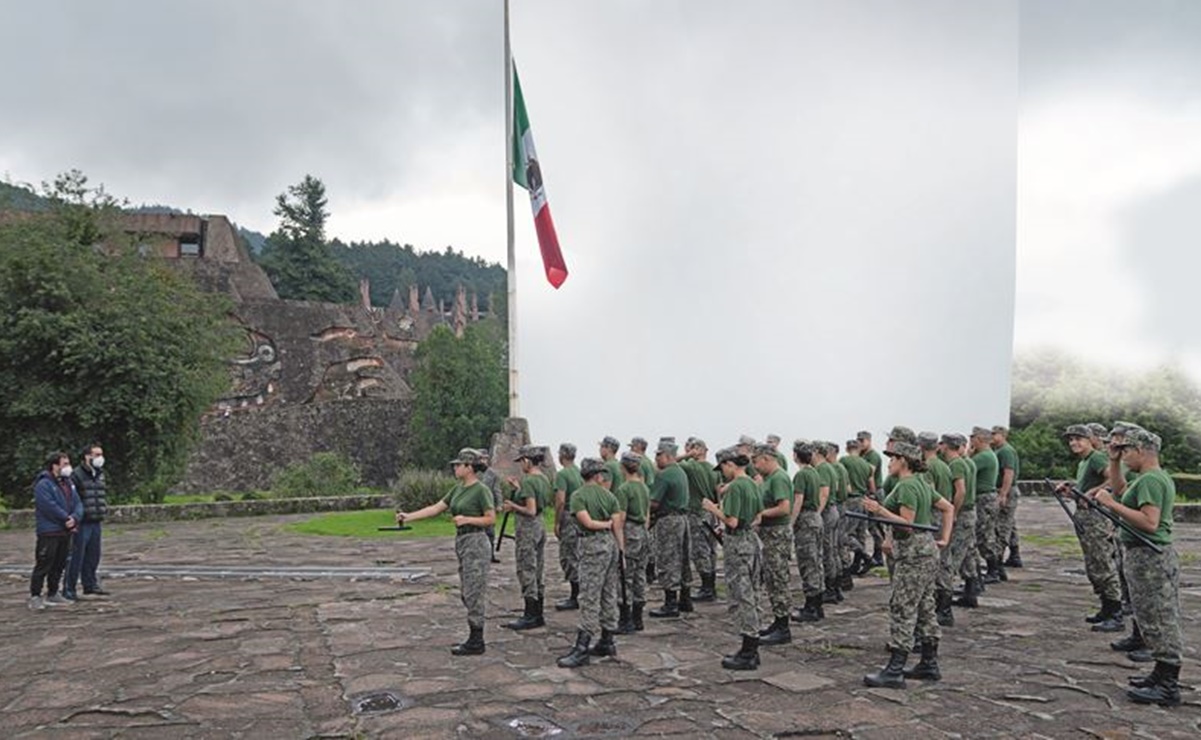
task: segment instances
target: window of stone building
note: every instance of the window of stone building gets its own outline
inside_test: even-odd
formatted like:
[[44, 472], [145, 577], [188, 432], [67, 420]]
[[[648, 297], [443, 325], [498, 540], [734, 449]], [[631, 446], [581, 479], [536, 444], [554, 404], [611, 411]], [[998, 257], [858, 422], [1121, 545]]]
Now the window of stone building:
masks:
[[179, 255], [182, 257], [200, 257], [202, 252], [200, 236], [195, 234], [181, 235], [179, 242]]

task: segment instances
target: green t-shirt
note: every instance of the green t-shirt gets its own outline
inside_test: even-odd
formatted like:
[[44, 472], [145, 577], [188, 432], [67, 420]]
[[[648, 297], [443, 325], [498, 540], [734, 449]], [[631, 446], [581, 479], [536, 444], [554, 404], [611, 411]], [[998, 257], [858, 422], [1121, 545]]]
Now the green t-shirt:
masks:
[[977, 497], [978, 495], [997, 491], [998, 469], [998, 462], [996, 454], [990, 449], [985, 449], [971, 456], [977, 467], [976, 486]]
[[890, 474], [884, 478], [881, 488], [885, 495], [890, 494], [894, 488], [898, 480], [895, 476]]
[[951, 471], [947, 464], [935, 456], [927, 461], [927, 480], [939, 496], [953, 503], [953, 493]]
[[623, 469], [617, 457], [604, 461], [604, 465], [605, 471], [610, 481], [610, 492], [614, 491], [625, 481]]
[[793, 477], [794, 502], [796, 496], [803, 496], [801, 511], [817, 511], [820, 503], [820, 491], [821, 483], [819, 475], [812, 466], [804, 466]]
[[486, 511], [495, 509], [492, 493], [485, 485], [477, 480], [474, 484], [464, 487], [461, 483], [456, 483], [454, 487], [443, 497], [442, 502], [447, 504], [450, 516], [460, 516], [479, 517], [484, 516]]
[[573, 464], [569, 464], [557, 471], [554, 483], [554, 491], [563, 491], [565, 494], [565, 505], [570, 512], [570, 501], [572, 493], [583, 485], [583, 481], [578, 468]]
[[1108, 479], [1109, 460], [1107, 454], [1099, 450], [1092, 450], [1089, 455], [1080, 459], [1077, 469], [1076, 487], [1083, 493], [1087, 492], [1098, 486], [1105, 485]]
[[967, 466], [968, 476], [967, 480], [968, 484], [966, 491], [967, 495], [967, 500], [970, 501], [973, 509], [976, 498], [977, 482], [977, 468], [976, 463], [969, 455], [962, 458]]
[[962, 506], [963, 510], [974, 509], [975, 498], [974, 485], [969, 485], [970, 481], [970, 469], [966, 460], [962, 457], [958, 457], [951, 460], [948, 465], [952, 486], [951, 488], [952, 494], [949, 500], [954, 504], [954, 482], [961, 479], [964, 483], [964, 500]]
[[699, 513], [703, 511], [701, 500], [707, 499], [717, 502], [712, 466], [706, 463], [692, 459], [687, 459], [679, 462], [680, 467], [684, 470], [688, 485], [689, 499], [689, 511]]
[[781, 470], [788, 471], [788, 462], [786, 458], [783, 453], [776, 449], [773, 454]]
[[737, 477], [731, 481], [726, 489], [722, 499], [722, 510], [726, 517], [736, 517], [738, 521], [738, 531], [751, 526], [755, 518], [763, 509], [763, 500], [758, 487], [753, 480], [745, 477]]
[[838, 503], [844, 503], [848, 495], [849, 475], [847, 470], [841, 461], [833, 464], [837, 475]]
[[1016, 484], [1019, 479], [1020, 471], [1020, 463], [1018, 455], [1014, 447], [1007, 442], [995, 451], [998, 461], [998, 475], [997, 484], [999, 488], [1005, 469], [1013, 469], [1013, 484]]
[[674, 462], [660, 470], [650, 490], [650, 496], [651, 500], [659, 503], [663, 513], [672, 512], [687, 512], [689, 503], [689, 491], [687, 477], [684, 471], [679, 464]]
[[[785, 500], [793, 501], [793, 488], [786, 472], [778, 468], [766, 476], [762, 484], [763, 510], [770, 508]], [[780, 525], [788, 522], [790, 518], [789, 513], [782, 516], [770, 517], [764, 517], [760, 524], [768, 526]]]
[[882, 486], [883, 482], [885, 468], [881, 454], [875, 448], [861, 454], [862, 458], [873, 467], [877, 486], [878, 488]]
[[[1142, 533], [1150, 540], [1160, 545], [1168, 545], [1172, 543], [1173, 512], [1175, 493], [1175, 482], [1161, 468], [1141, 473], [1134, 482], [1128, 485], [1121, 499], [1122, 505], [1135, 509], [1140, 509], [1147, 504], [1160, 508], [1160, 519], [1158, 528], [1154, 534]], [[1132, 544], [1139, 541], [1124, 528], [1120, 528], [1120, 538], [1125, 543]]]
[[869, 491], [869, 481], [872, 476], [871, 464], [861, 456], [855, 455], [846, 455], [840, 461], [847, 472], [851, 489], [854, 494], [863, 494]]
[[573, 516], [586, 510], [594, 521], [606, 521], [611, 519], [614, 512], [618, 511], [618, 504], [616, 496], [610, 491], [595, 483], [587, 483], [576, 491], [572, 497], [571, 511]]
[[829, 494], [828, 503], [832, 504], [837, 501], [837, 481], [838, 475], [833, 465], [825, 461], [813, 467], [818, 474], [821, 486], [829, 488]]
[[640, 468], [640, 472], [647, 486], [653, 485], [654, 480], [656, 476], [656, 467], [653, 461], [649, 459], [646, 455], [641, 455], [639, 464]]
[[534, 472], [523, 476], [519, 488], [513, 490], [511, 497], [512, 502], [519, 504], [530, 497], [536, 499], [536, 511], [540, 514], [550, 501], [552, 496], [551, 484], [544, 474], [540, 472]]
[[618, 487], [615, 496], [617, 500], [617, 511], [625, 512], [629, 521], [642, 524], [646, 522], [649, 509], [649, 489], [644, 482], [636, 480], [627, 480]]
[[902, 507], [909, 508], [915, 512], [914, 524], [928, 525], [931, 521], [930, 515], [933, 498], [933, 489], [929, 488], [919, 476], [911, 476], [898, 480], [892, 491], [885, 500], [883, 504], [888, 510], [899, 515]]

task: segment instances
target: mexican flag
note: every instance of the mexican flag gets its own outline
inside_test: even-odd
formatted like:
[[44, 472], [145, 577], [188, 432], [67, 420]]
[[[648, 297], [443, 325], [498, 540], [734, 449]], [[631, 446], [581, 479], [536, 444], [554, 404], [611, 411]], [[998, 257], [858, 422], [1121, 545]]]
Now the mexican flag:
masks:
[[542, 258], [547, 279], [554, 288], [559, 288], [567, 278], [568, 273], [560, 247], [547, 201], [542, 175], [515, 66], [513, 72], [513, 166], [512, 177], [515, 183], [528, 191]]

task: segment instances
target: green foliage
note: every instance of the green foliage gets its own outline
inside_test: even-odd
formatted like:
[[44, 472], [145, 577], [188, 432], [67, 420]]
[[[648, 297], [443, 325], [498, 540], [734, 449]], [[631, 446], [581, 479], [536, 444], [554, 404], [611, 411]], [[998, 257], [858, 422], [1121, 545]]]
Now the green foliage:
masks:
[[234, 500], [234, 495], [229, 493], [223, 492], [217, 492], [212, 495], [212, 502], [228, 502]]
[[1075, 476], [1076, 460], [1060, 435], [1069, 424], [1097, 422], [1110, 426], [1116, 420], [1132, 421], [1154, 431], [1164, 440], [1161, 462], [1166, 469], [1176, 471], [1196, 471], [1201, 469], [1201, 389], [1177, 369], [1163, 368], [1140, 374], [1132, 374], [1091, 366], [1056, 353], [1038, 353], [1017, 358], [1014, 365], [1011, 413], [1011, 441], [1022, 456], [1022, 478], [1070, 478]]
[[279, 227], [264, 244], [259, 260], [280, 297], [286, 299], [346, 303], [354, 300], [356, 288], [350, 273], [333, 257], [325, 242], [325, 225], [328, 215], [324, 184], [318, 179], [307, 174], [299, 184], [288, 187], [287, 192], [279, 195], [273, 213], [281, 218]]
[[408, 469], [403, 471], [397, 481], [391, 488], [391, 492], [394, 497], [396, 508], [405, 511], [414, 511], [442, 499], [455, 484], [455, 479], [444, 472], [433, 470]]
[[225, 298], [201, 292], [191, 280], [170, 270], [161, 260], [141, 258], [115, 227], [117, 203], [100, 188], [90, 189], [81, 173], [61, 175], [47, 191], [49, 210], [0, 224], [0, 430], [0, 487], [15, 506], [27, 504], [32, 480], [50, 449], [62, 449], [74, 456], [85, 443], [101, 442], [109, 460], [110, 500], [117, 504], [134, 498], [149, 502], [159, 501], [168, 486], [179, 479], [201, 415], [229, 385], [225, 361], [238, 341], [226, 318], [229, 306]]
[[306, 535], [396, 539], [414, 539], [455, 535], [455, 527], [448, 515], [418, 521], [411, 524], [412, 529], [405, 531], [379, 531], [379, 527], [396, 527], [394, 512], [381, 510], [367, 510], [350, 512], [335, 512], [316, 516], [306, 520], [285, 525], [284, 530]]
[[1183, 500], [1194, 501], [1201, 500], [1201, 475], [1197, 474], [1177, 473], [1172, 475], [1176, 487], [1177, 501]]
[[314, 455], [307, 461], [292, 464], [279, 473], [273, 481], [272, 494], [278, 497], [292, 498], [345, 495], [355, 493], [360, 480], [360, 472], [353, 462], [338, 453], [330, 452], [322, 452]]
[[259, 493], [254, 491], [247, 491], [241, 495], [241, 501], [254, 501], [263, 499], [265, 497]]
[[413, 432], [411, 456], [415, 464], [426, 468], [441, 469], [462, 447], [486, 447], [494, 433], [499, 431], [507, 412], [507, 390], [505, 345], [501, 338], [499, 321], [488, 321], [468, 326], [461, 340], [445, 327], [436, 327], [416, 351], [417, 366], [412, 374], [412, 385], [415, 395], [411, 428]]

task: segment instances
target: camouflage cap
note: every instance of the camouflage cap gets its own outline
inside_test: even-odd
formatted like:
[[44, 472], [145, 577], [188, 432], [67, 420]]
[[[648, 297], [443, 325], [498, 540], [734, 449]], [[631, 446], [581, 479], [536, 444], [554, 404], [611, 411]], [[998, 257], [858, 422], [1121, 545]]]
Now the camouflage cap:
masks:
[[455, 459], [451, 460], [449, 464], [454, 465], [458, 464], [481, 465], [487, 465], [489, 461], [487, 451], [471, 448], [462, 448]]
[[856, 433], [856, 438], [861, 441], [867, 440], [871, 440], [872, 436], [871, 431], [863, 430]]
[[991, 427], [973, 426], [971, 433], [971, 437], [990, 439], [992, 436], [992, 432]]
[[892, 457], [901, 457], [912, 463], [921, 463], [924, 458], [920, 448], [916, 445], [912, 443], [901, 441], [896, 441], [892, 449], [883, 453], [887, 456]]
[[660, 437], [656, 450], [656, 454], [666, 454], [674, 456], [678, 454], [678, 446], [674, 437]]
[[852, 439], [846, 441], [846, 450], [857, 450], [861, 448], [860, 443], [858, 439]]
[[559, 454], [562, 456], [574, 459], [577, 453], [577, 447], [571, 443], [566, 442], [559, 445]]
[[1141, 425], [1132, 422], [1120, 421], [1115, 421], [1113, 429], [1110, 431], [1110, 435], [1126, 435], [1130, 430], [1137, 429], [1142, 429]]
[[1161, 438], [1156, 434], [1140, 427], [1129, 429], [1125, 435], [1124, 446], [1130, 447], [1142, 450], [1147, 450], [1156, 452], [1160, 451], [1162, 444]]
[[801, 439], [796, 439], [793, 444], [793, 451], [797, 454], [812, 454], [815, 450], [813, 444], [807, 440]]
[[764, 443], [758, 443], [753, 446], [752, 451], [752, 457], [765, 456], [772, 457], [773, 459], [776, 451], [770, 444]]
[[964, 435], [957, 433], [948, 433], [942, 435], [941, 442], [954, 448], [958, 448], [966, 445], [967, 439]]
[[518, 454], [513, 461], [520, 461], [524, 459], [529, 460], [536, 463], [541, 461], [545, 458], [546, 452], [546, 448], [534, 445], [524, 445], [519, 448]]
[[1102, 439], [1108, 436], [1108, 429], [1102, 424], [1098, 422], [1093, 422], [1086, 425], [1090, 432], [1090, 436], [1095, 436]]
[[741, 435], [737, 443], [737, 446], [752, 446], [756, 444], [756, 440], [752, 437], [748, 435]]
[[736, 446], [720, 449], [716, 454], [717, 463], [713, 469], [720, 469], [722, 463], [731, 462], [737, 465], [745, 465], [747, 461], [746, 456], [738, 450]]
[[780, 436], [773, 433], [766, 435], [766, 442], [772, 445], [776, 445], [780, 444], [781, 440]]
[[840, 451], [840, 447], [837, 443], [830, 441], [824, 441], [823, 444], [826, 456], [832, 455], [836, 455]]
[[911, 444], [916, 444], [917, 436], [912, 429], [905, 426], [894, 426], [890, 431], [888, 437], [889, 441], [899, 441]]
[[605, 436], [599, 443], [600, 446], [616, 451], [620, 448], [620, 442], [615, 438], [611, 436]]
[[599, 459], [589, 457], [582, 460], [580, 464], [580, 473], [583, 478], [588, 478], [598, 473], [605, 472], [606, 469], [603, 461]]
[[639, 436], [635, 436], [629, 441], [629, 446], [635, 448], [644, 449], [649, 445], [648, 441], [644, 438]]
[[626, 451], [620, 457], [620, 461], [623, 466], [633, 465], [636, 466], [640, 466], [643, 459], [641, 455], [631, 451]]
[[1009, 435], [1009, 430], [1006, 426], [1000, 425], [994, 425], [991, 430], [993, 434]]
[[697, 449], [701, 449], [708, 450], [706, 442], [702, 439], [697, 437], [691, 437], [690, 440], [692, 448]]
[[923, 450], [933, 450], [937, 448], [939, 441], [939, 435], [933, 432], [925, 431], [918, 434], [918, 446]]
[[1061, 436], [1070, 438], [1075, 437], [1083, 438], [1087, 439], [1093, 436], [1089, 427], [1084, 424], [1074, 424], [1067, 427]]

